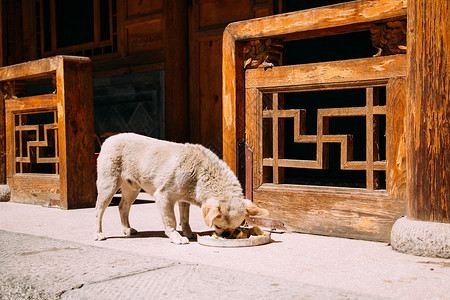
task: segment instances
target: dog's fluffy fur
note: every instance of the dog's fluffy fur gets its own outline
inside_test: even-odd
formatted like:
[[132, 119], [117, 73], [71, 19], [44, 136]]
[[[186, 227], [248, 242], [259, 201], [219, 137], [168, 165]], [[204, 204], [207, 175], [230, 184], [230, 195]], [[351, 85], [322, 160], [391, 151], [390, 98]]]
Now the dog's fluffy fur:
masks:
[[[211, 151], [200, 145], [174, 143], [155, 139], [130, 133], [126, 133], [109, 137], [102, 146], [97, 163], [98, 176], [97, 183], [98, 194], [96, 206], [96, 241], [105, 239], [102, 229], [102, 217], [106, 208], [120, 187], [122, 194], [122, 198], [119, 205], [120, 217], [125, 235], [135, 234], [136, 230], [130, 227], [128, 216], [130, 208], [141, 189], [155, 197], [165, 228], [165, 233], [174, 244], [184, 244], [194, 237], [189, 224], [189, 205], [193, 204], [201, 207], [205, 223], [210, 227], [214, 227], [219, 234], [226, 230], [230, 230], [238, 227], [248, 215], [266, 215], [267, 211], [254, 205], [250, 200], [244, 199], [241, 186], [236, 177], [227, 164], [222, 161]], [[175, 202], [179, 202], [180, 216], [180, 221], [184, 237], [177, 232], [174, 208]]]

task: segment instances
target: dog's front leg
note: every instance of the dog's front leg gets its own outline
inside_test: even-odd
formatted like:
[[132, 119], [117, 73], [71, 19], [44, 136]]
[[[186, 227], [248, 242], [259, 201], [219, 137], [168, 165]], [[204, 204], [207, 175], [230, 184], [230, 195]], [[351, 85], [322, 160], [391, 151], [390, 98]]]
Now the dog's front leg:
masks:
[[180, 235], [176, 230], [176, 221], [174, 211], [174, 203], [168, 199], [167, 195], [160, 193], [155, 193], [155, 198], [159, 208], [163, 223], [165, 227], [165, 234], [168, 236], [172, 243], [177, 244], [189, 244], [189, 239]]
[[180, 224], [182, 229], [183, 235], [189, 239], [195, 238], [195, 236], [192, 232], [191, 228], [189, 224], [190, 203], [186, 202], [179, 201], [178, 203], [179, 207], [180, 219]]

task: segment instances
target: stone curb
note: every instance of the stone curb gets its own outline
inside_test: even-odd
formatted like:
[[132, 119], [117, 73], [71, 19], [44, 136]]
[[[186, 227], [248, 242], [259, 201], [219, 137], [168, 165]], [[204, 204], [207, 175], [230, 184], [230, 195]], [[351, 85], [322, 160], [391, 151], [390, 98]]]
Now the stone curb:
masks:
[[0, 185], [0, 202], [6, 202], [10, 201], [11, 195], [11, 190], [9, 186], [10, 185]]
[[411, 220], [405, 217], [401, 218], [402, 219], [397, 220], [392, 229], [391, 236], [391, 244], [394, 249], [400, 252], [420, 256], [424, 256], [444, 258], [450, 258], [450, 224], [419, 221]]

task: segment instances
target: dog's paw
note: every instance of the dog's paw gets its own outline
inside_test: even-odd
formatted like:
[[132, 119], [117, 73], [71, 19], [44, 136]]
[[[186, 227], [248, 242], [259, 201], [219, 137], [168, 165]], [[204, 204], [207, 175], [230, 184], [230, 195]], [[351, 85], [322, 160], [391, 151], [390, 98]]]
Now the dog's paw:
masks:
[[190, 234], [187, 234], [183, 235], [187, 238], [189, 239], [187, 240], [195, 240], [197, 236], [195, 236], [197, 235], [191, 232]]
[[183, 236], [184, 236], [189, 239], [195, 239], [196, 237], [196, 236], [190, 229], [188, 230], [183, 230]]
[[171, 242], [175, 244], [189, 244], [189, 239], [186, 237], [181, 236], [179, 239], [171, 239]]
[[132, 228], [125, 228], [123, 231], [124, 234], [129, 237], [129, 236], [137, 234], [138, 231], [136, 229]]
[[169, 236], [171, 242], [175, 244], [189, 244], [189, 239], [186, 237], [181, 236], [178, 232], [174, 231], [169, 234], [168, 233], [168, 238]]
[[106, 240], [106, 238], [104, 234], [100, 232], [101, 233], [97, 233], [94, 238], [95, 238], [95, 242], [96, 241]]

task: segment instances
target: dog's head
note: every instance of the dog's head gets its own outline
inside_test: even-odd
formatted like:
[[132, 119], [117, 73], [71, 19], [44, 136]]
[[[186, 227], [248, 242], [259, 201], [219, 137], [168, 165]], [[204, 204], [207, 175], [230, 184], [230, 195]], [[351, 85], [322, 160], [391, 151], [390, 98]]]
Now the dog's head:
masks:
[[228, 201], [222, 201], [213, 198], [207, 200], [202, 206], [202, 211], [205, 222], [209, 227], [213, 227], [216, 233], [225, 237], [232, 231], [240, 226], [246, 217], [251, 216], [264, 216], [268, 215], [268, 211], [255, 205], [252, 201], [245, 199], [239, 199]]

